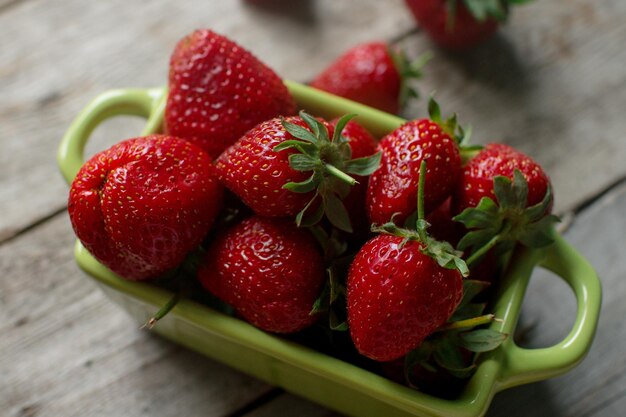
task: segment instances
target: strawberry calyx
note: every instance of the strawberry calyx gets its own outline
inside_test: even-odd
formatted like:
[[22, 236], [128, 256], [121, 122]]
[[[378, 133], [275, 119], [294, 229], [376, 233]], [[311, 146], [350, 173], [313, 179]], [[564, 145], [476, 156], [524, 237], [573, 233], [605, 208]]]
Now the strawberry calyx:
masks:
[[393, 49], [388, 46], [388, 53], [393, 62], [400, 79], [400, 90], [398, 99], [399, 109], [403, 109], [407, 102], [411, 99], [415, 99], [419, 98], [419, 92], [412, 84], [413, 81], [419, 79], [423, 76], [423, 68], [428, 62], [432, 58], [432, 54], [428, 52], [422, 54], [412, 61], [410, 61], [403, 50], [396, 48]]
[[417, 218], [415, 222], [415, 229], [406, 228], [402, 228], [396, 225], [393, 218], [388, 222], [380, 226], [375, 224], [371, 228], [372, 232], [390, 234], [403, 238], [402, 246], [409, 241], [415, 241], [420, 243], [420, 252], [432, 258], [442, 267], [448, 269], [456, 269], [465, 277], [469, 275], [469, 271], [465, 261], [461, 258], [462, 252], [456, 250], [449, 242], [443, 241], [439, 241], [429, 235], [427, 230], [430, 225], [425, 219], [424, 202], [424, 195], [426, 172], [426, 161], [422, 160], [420, 164], [420, 171], [417, 198]]
[[494, 321], [501, 322], [492, 314], [483, 314], [486, 304], [481, 302], [474, 302], [475, 297], [482, 293], [491, 284], [487, 282], [467, 279], [463, 281], [463, 297], [448, 323], [440, 327], [419, 346], [406, 355], [404, 368], [406, 381], [412, 386], [416, 385], [412, 382], [415, 368], [419, 366], [431, 372], [443, 371], [457, 378], [468, 378], [476, 368], [477, 354], [494, 350], [504, 342], [509, 335], [497, 330], [481, 327]]
[[454, 139], [458, 146], [462, 161], [463, 164], [476, 155], [479, 151], [483, 149], [483, 145], [474, 145], [470, 144], [470, 140], [472, 133], [472, 129], [470, 125], [465, 129], [458, 123], [456, 113], [444, 120], [442, 115], [440, 106], [436, 100], [431, 96], [428, 103], [428, 110], [430, 119], [441, 127], [444, 132]]
[[[298, 226], [311, 226], [318, 223], [325, 214], [331, 224], [341, 230], [352, 233], [352, 228], [348, 214], [342, 200], [350, 193], [350, 187], [358, 183], [350, 174], [360, 176], [368, 176], [377, 169], [380, 163], [381, 156], [380, 152], [370, 156], [352, 159], [349, 140], [341, 134], [345, 126], [355, 115], [351, 114], [342, 116], [337, 123], [331, 139], [326, 126], [318, 120], [304, 111], [300, 111], [299, 115], [306, 124], [308, 129], [287, 121], [283, 118], [281, 122], [286, 131], [297, 139], [287, 140], [272, 148], [277, 152], [289, 149], [296, 150], [289, 157], [289, 164], [292, 169], [303, 172], [311, 172], [310, 177], [303, 182], [288, 182], [282, 187], [295, 193], [307, 193], [315, 191], [314, 195], [304, 208], [296, 215], [296, 222]], [[322, 201], [311, 214], [304, 217], [318, 199]]]
[[516, 168], [512, 180], [505, 176], [494, 176], [494, 192], [497, 203], [488, 197], [483, 197], [475, 208], [469, 207], [452, 219], [461, 223], [470, 231], [462, 238], [457, 246], [461, 250], [471, 249], [471, 255], [467, 260], [467, 264], [471, 266], [490, 250], [495, 248], [496, 256], [502, 256], [512, 250], [517, 242], [531, 248], [540, 248], [550, 245], [553, 241], [553, 225], [559, 221], [558, 217], [548, 212], [552, 199], [551, 188], [549, 184], [542, 201], [527, 208], [528, 184], [523, 174]]
[[461, 150], [467, 152], [475, 153], [482, 148], [482, 146], [476, 145], [469, 145], [469, 140], [471, 136], [471, 127], [464, 129], [458, 122], [456, 113], [445, 119], [443, 118], [440, 106], [431, 94], [428, 103], [428, 110], [429, 118], [440, 126], [442, 130], [455, 140]]

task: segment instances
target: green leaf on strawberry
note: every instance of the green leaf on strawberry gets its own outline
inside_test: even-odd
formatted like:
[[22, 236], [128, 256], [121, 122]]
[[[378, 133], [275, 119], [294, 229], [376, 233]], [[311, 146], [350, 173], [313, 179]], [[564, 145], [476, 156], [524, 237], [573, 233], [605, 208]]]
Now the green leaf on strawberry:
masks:
[[[342, 134], [344, 127], [355, 115], [351, 114], [343, 116], [337, 123], [331, 139], [327, 126], [306, 112], [301, 111], [300, 116], [305, 123], [307, 127], [300, 126], [282, 119], [281, 123], [285, 130], [297, 140], [286, 140], [274, 147], [275, 152], [291, 149], [297, 152], [289, 155], [289, 164], [292, 169], [303, 172], [311, 172], [310, 178], [300, 182], [289, 182], [282, 187], [297, 193], [308, 193], [316, 189], [315, 195], [309, 202], [296, 216], [296, 222], [299, 226], [316, 224], [324, 214], [333, 225], [341, 230], [352, 232], [349, 215], [342, 201], [351, 189], [345, 185], [352, 186], [358, 182], [349, 174], [364, 176], [369, 175], [377, 169], [380, 163], [381, 156], [380, 152], [371, 156], [352, 159], [352, 154], [349, 142]], [[318, 207], [309, 213], [319, 199], [321, 199], [321, 209]]]
[[492, 248], [496, 248], [498, 255], [510, 251], [518, 241], [531, 248], [540, 248], [548, 245], [553, 242], [552, 229], [553, 224], [559, 221], [558, 217], [547, 213], [552, 200], [551, 189], [548, 185], [543, 201], [527, 208], [528, 185], [524, 175], [516, 168], [512, 180], [505, 176], [497, 176], [493, 178], [494, 192], [497, 202], [488, 197], [483, 197], [477, 206], [468, 208], [454, 218], [470, 230], [461, 240], [458, 245], [459, 250], [471, 249], [472, 255], [467, 262], [471, 264]]
[[456, 250], [449, 242], [443, 241], [439, 241], [429, 235], [427, 229], [430, 225], [424, 218], [425, 214], [424, 209], [424, 201], [426, 170], [426, 161], [422, 160], [420, 166], [420, 170], [417, 199], [417, 219], [415, 222], [415, 229], [413, 230], [410, 225], [406, 228], [400, 228], [394, 223], [393, 218], [388, 222], [382, 225], [372, 225], [372, 232], [384, 233], [402, 237], [405, 243], [411, 240], [417, 241], [421, 243], [420, 252], [432, 258], [442, 267], [448, 269], [457, 269], [464, 277], [470, 274], [465, 261], [461, 258], [462, 252]]
[[477, 329], [469, 332], [460, 333], [459, 336], [461, 346], [472, 352], [487, 352], [496, 349], [507, 337], [506, 333], [499, 332], [492, 329]]

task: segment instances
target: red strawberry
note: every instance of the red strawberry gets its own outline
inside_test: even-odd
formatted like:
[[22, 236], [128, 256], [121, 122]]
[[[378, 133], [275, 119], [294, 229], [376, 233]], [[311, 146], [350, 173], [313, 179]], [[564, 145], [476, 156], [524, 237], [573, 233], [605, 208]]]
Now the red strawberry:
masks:
[[409, 97], [418, 95], [409, 85], [410, 79], [421, 77], [421, 68], [426, 61], [422, 59], [410, 64], [402, 52], [394, 50], [384, 42], [371, 42], [359, 45], [347, 51], [336, 60], [312, 81], [311, 86], [391, 113], [397, 113]]
[[192, 141], [215, 156], [219, 154], [251, 128], [263, 121], [281, 115], [295, 114], [295, 103], [281, 79], [269, 68], [248, 51], [227, 38], [209, 30], [197, 30], [180, 41], [177, 45], [171, 57], [169, 77], [169, 92], [165, 114], [165, 127], [167, 132]]
[[318, 316], [310, 314], [314, 302], [319, 295], [325, 278], [323, 259], [314, 237], [305, 229], [299, 229], [290, 221], [283, 219], [272, 219], [255, 216], [245, 220], [222, 235], [212, 244], [198, 272], [199, 279], [204, 287], [223, 300], [233, 306], [240, 315], [257, 327], [271, 332], [284, 333], [296, 332], [310, 325], [316, 320]]
[[94, 156], [81, 169], [74, 180], [70, 191], [68, 211], [76, 234], [86, 248], [101, 262], [126, 279], [139, 280], [153, 277], [175, 267], [182, 262], [187, 253], [199, 245], [211, 226], [221, 206], [222, 187], [218, 181], [209, 156], [198, 147], [184, 140], [172, 136], [154, 135], [124, 141]]
[[428, 161], [426, 180], [429, 186], [425, 193], [425, 209], [427, 213], [442, 203], [451, 194], [460, 174], [461, 168], [461, 159], [458, 145], [454, 136], [456, 126], [455, 117], [441, 123], [438, 105], [431, 100], [431, 119], [423, 119], [410, 121], [390, 133], [381, 140], [379, 146], [382, 156], [379, 169], [372, 174], [368, 185], [367, 206], [370, 222], [381, 224], [390, 221], [395, 214], [394, 221], [398, 224], [402, 224], [406, 218], [415, 211], [420, 162]]
[[[488, 2], [481, 0], [404, 0], [418, 23], [436, 43], [446, 48], [457, 50], [467, 49], [489, 38], [498, 29], [498, 20], [505, 19], [508, 0], [499, 0]], [[471, 9], [467, 8], [468, 3], [472, 5]]]
[[497, 246], [496, 258], [511, 249], [517, 241], [529, 247], [542, 247], [552, 242], [551, 227], [558, 218], [550, 214], [553, 202], [551, 187], [549, 179], [541, 167], [529, 157], [507, 145], [501, 144], [489, 144], [467, 163], [463, 170], [461, 179], [455, 193], [453, 205], [460, 214], [454, 219], [464, 224], [470, 231], [459, 243], [460, 250], [472, 248], [472, 256], [467, 260], [470, 265], [480, 258], [492, 248]]
[[[513, 179], [515, 169], [519, 170], [524, 176], [527, 182], [528, 192], [526, 205], [530, 206], [540, 203], [543, 199], [550, 185], [550, 180], [540, 165], [527, 155], [505, 144], [492, 143], [487, 145], [464, 166], [461, 179], [455, 194], [455, 210], [460, 212], [469, 207], [476, 207], [483, 197], [488, 197], [495, 200], [493, 179], [497, 176], [504, 176]], [[552, 200], [550, 200], [550, 210], [552, 205]]]
[[376, 361], [389, 361], [401, 357], [422, 343], [424, 339], [449, 319], [462, 298], [462, 275], [456, 270], [443, 268], [431, 257], [423, 253], [421, 244], [416, 241], [405, 242], [404, 237], [388, 235], [379, 235], [367, 242], [355, 257], [350, 269], [347, 282], [348, 321], [352, 338], [360, 353]]
[[415, 230], [400, 229], [391, 221], [374, 230], [383, 233], [368, 241], [359, 251], [350, 267], [347, 280], [347, 304], [350, 333], [357, 349], [361, 354], [377, 361], [391, 361], [403, 356], [417, 347], [438, 328], [448, 322], [463, 298], [463, 275], [467, 275], [467, 268], [457, 252], [447, 242], [439, 242], [430, 237], [426, 230], [428, 225], [424, 219], [424, 204], [426, 172], [426, 160], [420, 163], [417, 206], [417, 218]]
[[[332, 223], [342, 230], [351, 231], [349, 217], [341, 201], [346, 197], [356, 180], [347, 174], [368, 175], [378, 166], [379, 154], [370, 157], [352, 158], [351, 142], [341, 133], [350, 116], [342, 118], [335, 129], [301, 111], [300, 117], [267, 120], [248, 132], [218, 158], [216, 165], [220, 178], [228, 188], [236, 194], [259, 215], [274, 217], [296, 216], [297, 224], [302, 224], [306, 211], [314, 212], [304, 220], [304, 224], [314, 224], [325, 214]], [[360, 141], [354, 141], [356, 149], [360, 151], [365, 147]]]

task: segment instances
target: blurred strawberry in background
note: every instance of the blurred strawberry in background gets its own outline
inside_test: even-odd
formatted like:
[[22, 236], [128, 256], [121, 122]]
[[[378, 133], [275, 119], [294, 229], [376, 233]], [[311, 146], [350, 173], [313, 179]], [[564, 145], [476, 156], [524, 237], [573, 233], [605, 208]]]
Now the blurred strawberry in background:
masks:
[[530, 0], [405, 0], [406, 4], [411, 11], [420, 27], [429, 35], [434, 42], [443, 47], [454, 50], [462, 50], [470, 48], [487, 39], [498, 29], [499, 25], [507, 19], [510, 5], [526, 3]]
[[410, 63], [404, 52], [381, 41], [375, 41], [358, 45], [348, 50], [334, 61], [311, 82], [311, 86], [379, 109], [391, 113], [399, 113], [408, 99], [418, 96], [417, 92], [411, 85], [411, 81], [420, 78], [422, 74], [422, 68], [429, 58], [426, 54]]

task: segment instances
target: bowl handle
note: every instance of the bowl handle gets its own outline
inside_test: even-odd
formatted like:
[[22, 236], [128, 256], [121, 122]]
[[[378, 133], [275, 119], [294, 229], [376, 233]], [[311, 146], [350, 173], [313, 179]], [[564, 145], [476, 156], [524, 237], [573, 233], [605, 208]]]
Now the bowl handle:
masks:
[[144, 135], [158, 132], [162, 124], [162, 114], [161, 107], [165, 105], [166, 90], [162, 88], [152, 89], [125, 89], [113, 90], [103, 93], [86, 106], [75, 119], [61, 141], [57, 154], [57, 162], [64, 178], [69, 186], [84, 162], [84, 149], [89, 137], [96, 127], [106, 119], [120, 115], [134, 115], [149, 119], [142, 133]]
[[540, 265], [554, 273], [565, 281], [573, 290], [577, 303], [577, 313], [575, 322], [571, 331], [561, 342], [551, 347], [534, 349], [521, 348], [510, 339], [506, 341], [503, 347], [504, 364], [500, 378], [499, 390], [519, 385], [549, 378], [562, 374], [574, 367], [584, 358], [590, 347], [596, 330], [601, 304], [602, 292], [600, 282], [595, 271], [586, 259], [561, 237], [557, 235], [555, 243], [548, 248], [545, 256]]

